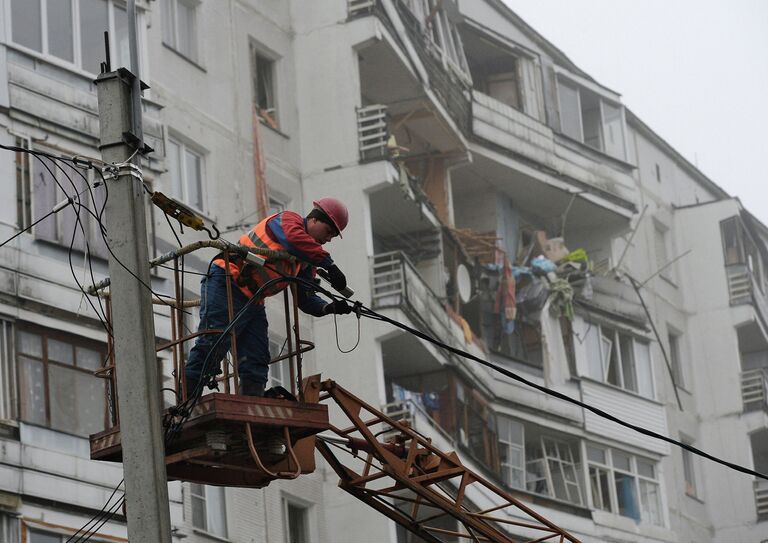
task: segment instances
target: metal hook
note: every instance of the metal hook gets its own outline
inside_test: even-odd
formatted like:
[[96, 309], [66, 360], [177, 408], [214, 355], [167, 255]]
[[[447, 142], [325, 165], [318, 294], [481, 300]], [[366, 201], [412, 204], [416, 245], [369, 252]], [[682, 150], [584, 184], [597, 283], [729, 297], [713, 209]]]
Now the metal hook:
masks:
[[219, 239], [220, 235], [220, 233], [218, 229], [215, 224], [211, 223], [211, 227], [215, 233], [215, 236], [211, 231], [211, 230], [205, 227], [202, 228], [208, 233], [210, 239], [213, 240]]

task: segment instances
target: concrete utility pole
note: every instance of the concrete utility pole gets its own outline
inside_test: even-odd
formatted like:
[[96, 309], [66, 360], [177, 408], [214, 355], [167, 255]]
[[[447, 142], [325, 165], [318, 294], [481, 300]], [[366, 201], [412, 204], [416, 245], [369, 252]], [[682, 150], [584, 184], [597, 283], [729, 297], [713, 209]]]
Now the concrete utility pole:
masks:
[[111, 256], [109, 266], [116, 369], [129, 541], [133, 543], [171, 543], [171, 533], [165, 464], [163, 434], [151, 295], [147, 287], [150, 283], [146, 227], [139, 154], [135, 152], [142, 138], [132, 120], [141, 114], [133, 109], [135, 76], [124, 68], [98, 76], [97, 83], [102, 159], [107, 163], [120, 164], [114, 177], [107, 180], [109, 192], [105, 213], [110, 247], [119, 261]]

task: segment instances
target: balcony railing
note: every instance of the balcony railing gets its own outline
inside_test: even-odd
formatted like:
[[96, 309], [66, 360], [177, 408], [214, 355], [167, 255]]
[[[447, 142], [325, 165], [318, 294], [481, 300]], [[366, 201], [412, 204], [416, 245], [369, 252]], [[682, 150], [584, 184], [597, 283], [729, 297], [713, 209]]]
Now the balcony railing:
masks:
[[768, 299], [762, 289], [756, 277], [746, 264], [734, 264], [726, 266], [730, 305], [753, 304], [764, 324], [768, 324]]
[[403, 252], [395, 251], [378, 254], [373, 257], [372, 272], [373, 294], [372, 299], [374, 308], [399, 307], [429, 332], [447, 343], [460, 347], [453, 331], [454, 325], [441, 300], [424, 281], [415, 267]]
[[754, 485], [755, 501], [758, 518], [763, 519], [768, 518], [768, 481], [762, 480], [755, 480]]
[[742, 372], [741, 377], [741, 386], [742, 398], [745, 411], [768, 409], [768, 370], [761, 368]]
[[377, 0], [348, 0], [348, 13], [350, 17], [353, 17], [366, 14], [372, 12], [377, 4]]
[[382, 411], [387, 415], [397, 421], [401, 421], [406, 422], [417, 431], [424, 434], [428, 431], [434, 431], [438, 433], [446, 440], [454, 446], [456, 441], [429, 415], [420, 402], [412, 400], [399, 400], [384, 405]]
[[389, 137], [389, 127], [387, 119], [387, 107], [383, 105], [372, 105], [357, 108], [357, 125], [360, 159], [364, 161], [371, 160], [378, 160], [388, 156], [387, 144]]

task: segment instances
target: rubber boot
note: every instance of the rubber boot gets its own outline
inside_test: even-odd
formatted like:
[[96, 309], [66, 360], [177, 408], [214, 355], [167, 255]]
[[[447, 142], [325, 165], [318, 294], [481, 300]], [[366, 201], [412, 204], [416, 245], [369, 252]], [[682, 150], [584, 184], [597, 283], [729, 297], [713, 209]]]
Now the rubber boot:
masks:
[[263, 397], [265, 389], [265, 384], [245, 379], [242, 379], [240, 383], [240, 394], [248, 396]]

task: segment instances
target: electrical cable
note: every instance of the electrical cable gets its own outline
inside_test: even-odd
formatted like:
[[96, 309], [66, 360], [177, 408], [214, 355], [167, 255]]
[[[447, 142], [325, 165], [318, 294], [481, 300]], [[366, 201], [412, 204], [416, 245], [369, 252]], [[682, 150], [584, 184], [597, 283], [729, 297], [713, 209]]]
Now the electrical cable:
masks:
[[362, 315], [372, 319], [385, 322], [402, 329], [420, 338], [459, 356], [476, 362], [538, 391], [578, 406], [608, 420], [646, 436], [672, 444], [711, 461], [718, 463], [739, 472], [763, 479], [768, 480], [768, 474], [764, 474], [714, 456], [695, 447], [623, 420], [607, 412], [576, 399], [529, 380], [511, 371], [459, 349], [446, 344], [418, 330], [369, 309], [363, 305]]
[[[119, 490], [121, 485], [125, 482], [123, 478], [116, 486], [99, 512], [67, 539], [66, 543], [78, 543], [82, 539], [73, 539], [82, 532], [86, 534], [93, 531], [90, 528], [92, 524], [94, 525], [101, 520], [100, 517], [106, 513], [108, 506], [110, 511], [114, 506], [109, 506], [112, 499]], [[124, 500], [124, 496], [117, 501]]]

